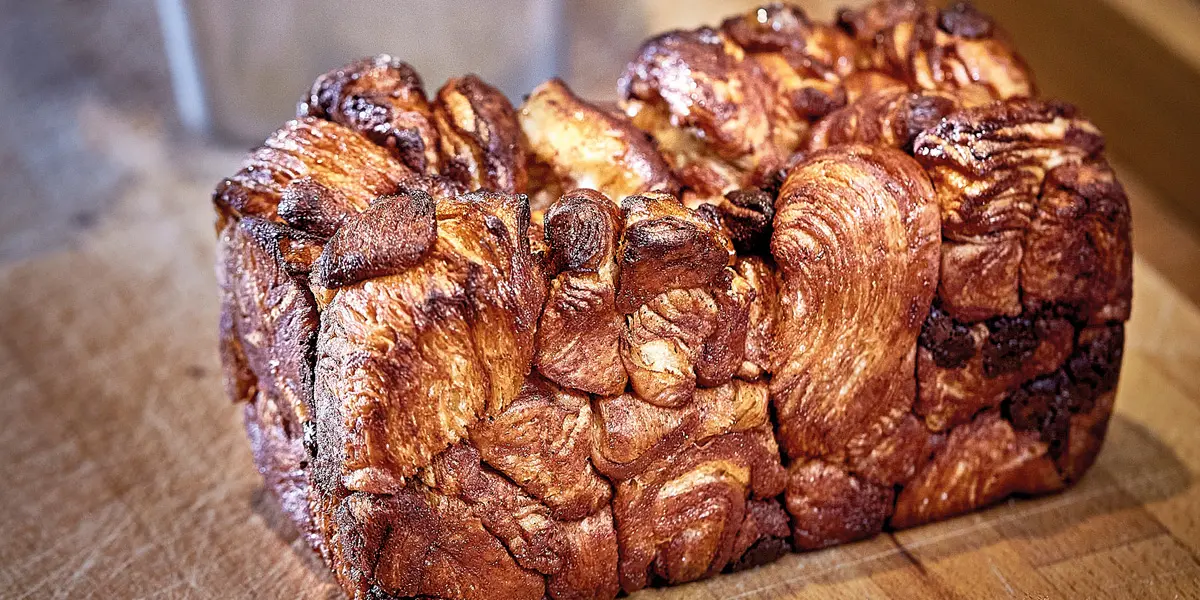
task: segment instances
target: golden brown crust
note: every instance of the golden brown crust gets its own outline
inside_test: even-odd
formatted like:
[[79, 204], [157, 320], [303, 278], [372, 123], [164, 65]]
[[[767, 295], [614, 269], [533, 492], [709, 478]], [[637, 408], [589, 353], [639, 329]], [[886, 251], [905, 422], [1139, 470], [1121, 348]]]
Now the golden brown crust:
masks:
[[678, 407], [660, 407], [641, 400], [637, 395], [629, 393], [595, 400], [595, 428], [592, 458], [597, 469], [607, 477], [616, 480], [626, 480], [645, 470], [648, 464], [675, 452], [689, 443], [702, 442], [710, 438], [728, 433], [744, 432], [768, 424], [768, 390], [765, 382], [749, 382], [734, 380], [719, 387], [698, 389], [685, 405]]
[[576, 188], [596, 189], [616, 201], [632, 195], [658, 190], [674, 190], [676, 185], [667, 166], [659, 152], [629, 120], [612, 114], [579, 98], [561, 80], [553, 79], [534, 89], [519, 112], [519, 119], [534, 157], [546, 166], [558, 181], [541, 185], [555, 185], [566, 191]]
[[623, 219], [617, 206], [605, 196], [593, 190], [578, 189], [565, 195], [552, 205], [545, 215], [545, 234], [552, 279], [538, 329], [536, 366], [546, 377], [562, 385], [601, 395], [619, 394], [625, 387], [627, 377], [619, 352], [624, 320], [616, 308], [617, 250], [623, 227]]
[[847, 99], [847, 105], [852, 105], [868, 95], [885, 92], [910, 92], [910, 88], [906, 83], [892, 76], [882, 72], [873, 70], [856, 70], [845, 77], [842, 83]]
[[437, 239], [425, 259], [397, 274], [361, 282], [339, 289], [322, 314], [322, 330], [318, 345], [318, 394], [339, 409], [346, 453], [343, 478], [348, 489], [380, 493], [390, 491], [431, 460], [435, 454], [462, 438], [476, 419], [501, 412], [515, 397], [531, 363], [536, 311], [541, 305], [541, 288], [532, 269], [526, 236], [528, 209], [515, 198], [494, 194], [473, 194], [437, 204]]
[[438, 91], [432, 111], [432, 117], [438, 131], [443, 163], [441, 169], [442, 174], [465, 185], [471, 190], [484, 189], [509, 193], [521, 193], [526, 191], [528, 180], [525, 150], [522, 141], [522, 133], [515, 110], [503, 94], [474, 75], [450, 80]]
[[949, 517], [991, 504], [1014, 493], [1044, 493], [1061, 488], [1062, 482], [1053, 462], [1046, 455], [1047, 447], [1036, 435], [1016, 432], [1010, 424], [993, 411], [983, 414], [970, 423], [952, 430], [944, 447], [937, 452], [933, 460], [905, 486], [897, 498], [891, 525], [900, 529]]
[[883, 0], [858, 11], [844, 11], [841, 18], [843, 25], [868, 49], [860, 59], [861, 65], [897, 76], [916, 89], [954, 91], [975, 87], [995, 100], [1034, 96], [1036, 89], [1030, 71], [1022, 59], [996, 29], [990, 18], [962, 1], [940, 11], [925, 0]]
[[435, 218], [435, 203], [432, 197], [422, 191], [406, 191], [399, 194], [380, 198], [367, 210], [348, 218], [328, 241], [314, 267], [313, 280], [316, 285], [327, 288], [338, 288], [382, 276], [400, 273], [419, 262], [437, 239], [437, 226]]
[[365, 138], [339, 125], [309, 117], [289, 122], [265, 141], [263, 146], [253, 151], [237, 174], [221, 182], [214, 193], [213, 200], [223, 221], [252, 215], [276, 221], [276, 208], [287, 185], [293, 180], [309, 177], [328, 188], [337, 189], [348, 204], [362, 211], [376, 196], [393, 192], [400, 181], [413, 172]]
[[274, 134], [213, 197], [219, 214], [220, 347], [228, 393], [243, 409], [254, 458], [269, 490], [354, 598], [610, 598], [651, 585], [684, 582], [763, 563], [789, 550], [823, 547], [972, 510], [1013, 494], [1053, 492], [1079, 479], [1096, 458], [1111, 416], [1130, 303], [1129, 204], [1103, 156], [1100, 133], [1065, 104], [1020, 98], [1033, 90], [1028, 73], [990, 20], [961, 3], [939, 10], [920, 0], [890, 0], [843, 14], [840, 28], [813, 22], [798, 7], [772, 5], [729, 19], [718, 29], [672, 32], [648, 41], [623, 78], [620, 110], [586, 103], [556, 80], [539, 87], [519, 111], [473, 75], [449, 81], [430, 107], [411, 68], [385, 56], [359, 61], [318, 79], [298, 119]]
[[416, 173], [437, 173], [439, 166], [438, 135], [420, 77], [412, 67], [386, 54], [359, 60], [320, 76], [314, 83], [306, 99], [299, 106], [298, 117], [319, 117], [346, 126], [385, 148]]
[[775, 326], [777, 317], [778, 283], [774, 269], [763, 260], [756, 257], [743, 257], [738, 259], [735, 269], [753, 291], [753, 297], [747, 312], [747, 331], [743, 361], [737, 373], [739, 378], [749, 381], [757, 379], [765, 375], [770, 368], [771, 355], [774, 350]]
[[790, 171], [781, 191], [772, 246], [782, 277], [771, 390], [778, 412], [782, 442], [790, 458], [821, 457], [840, 462], [849, 454], [865, 453], [894, 428], [911, 406], [916, 394], [915, 343], [932, 298], [937, 275], [938, 223], [932, 188], [918, 165], [899, 151], [863, 146], [818, 152]]
[[857, 50], [854, 41], [836, 27], [811, 21], [799, 7], [783, 4], [771, 4], [726, 20], [722, 25], [722, 32], [747, 52], [750, 59], [758, 64], [760, 76], [770, 84], [773, 94], [769, 101], [774, 142], [786, 155], [797, 147], [809, 121], [823, 116], [845, 104], [848, 96], [841, 80], [854, 69]]
[[1049, 172], [1025, 242], [1021, 271], [1022, 301], [1028, 311], [1050, 306], [1068, 306], [1080, 318], [1096, 324], [1129, 320], [1132, 291], [1132, 247], [1130, 243], [1130, 211], [1123, 189], [1106, 163], [1102, 161], [1063, 165]]
[[787, 507], [793, 518], [794, 543], [798, 549], [811, 550], [867, 538], [881, 531], [891, 513], [894, 496], [892, 487], [874, 484], [850, 474], [838, 467], [820, 460], [813, 460], [794, 464], [790, 467], [786, 495]]
[[784, 476], [770, 429], [764, 427], [742, 433], [726, 434], [653, 462], [640, 475], [617, 484], [614, 509], [620, 553], [619, 571], [622, 589], [631, 593], [649, 584], [652, 576], [673, 584], [692, 581], [721, 572], [731, 563], [740, 527], [743, 523], [749, 497], [761, 499], [778, 495], [783, 490]]
[[716, 223], [685, 207], [671, 194], [651, 193], [625, 198], [621, 204], [625, 225], [619, 255], [619, 284], [617, 302], [618, 310], [628, 313], [660, 294], [673, 289], [705, 288], [724, 272], [725, 267], [731, 265], [734, 255], [732, 244]]
[[340, 563], [343, 586], [357, 597], [364, 598], [386, 594], [392, 597], [411, 597], [460, 598], [466, 600], [486, 600], [497, 597], [534, 600], [542, 598], [545, 592], [545, 577], [521, 567], [497, 538], [490, 533], [464, 502], [421, 486], [415, 486], [392, 495], [378, 495], [356, 492], [343, 499], [337, 508], [338, 542], [345, 555]]
[[953, 99], [940, 95], [911, 93], [904, 89], [885, 89], [878, 92], [872, 92], [846, 107], [832, 113], [817, 123], [810, 132], [807, 143], [808, 150], [818, 150], [841, 144], [865, 143], [909, 150], [916, 136], [934, 125], [957, 108]]
[[[681, 182], [701, 198], [718, 196], [732, 190], [752, 186], [782, 165], [787, 156], [775, 143], [771, 120], [773, 111], [773, 91], [757, 63], [746, 58], [744, 50], [716, 30], [702, 28], [694, 31], [674, 31], [649, 40], [621, 78], [619, 89], [623, 108], [637, 126], [652, 135]], [[681, 78], [675, 74], [684, 69], [690, 77]]]
[[944, 242], [939, 297], [946, 310], [959, 321], [972, 322], [998, 316], [1018, 316], [1021, 312], [1021, 272], [1026, 234], [1035, 216], [1047, 173], [1054, 167], [1081, 163], [1103, 149], [1103, 139], [1092, 124], [1075, 116], [1075, 109], [1065, 104], [1032, 100], [1015, 100], [960, 110], [918, 136], [913, 146], [916, 157], [926, 167], [935, 186], [942, 216]]
[[608, 505], [611, 495], [610, 485], [597, 474], [590, 461], [593, 420], [591, 407], [587, 395], [561, 388], [535, 375], [530, 377], [523, 386], [520, 394], [506, 410], [494, 418], [481, 421], [472, 432], [471, 441], [486, 462], [547, 506], [557, 520], [580, 519]]

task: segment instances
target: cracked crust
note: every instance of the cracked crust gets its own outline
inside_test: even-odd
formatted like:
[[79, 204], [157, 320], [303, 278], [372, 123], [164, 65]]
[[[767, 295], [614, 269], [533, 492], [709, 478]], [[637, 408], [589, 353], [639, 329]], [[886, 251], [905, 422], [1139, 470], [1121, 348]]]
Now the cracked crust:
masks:
[[349, 594], [358, 599], [425, 598], [608, 599], [649, 586], [691, 581], [768, 562], [786, 551], [821, 548], [972, 511], [1014, 494], [1049, 494], [1077, 481], [1096, 459], [1112, 413], [1132, 290], [1128, 200], [1103, 156], [1103, 137], [1069, 105], [1032, 98], [1032, 78], [993, 22], [961, 2], [940, 10], [921, 0], [884, 0], [822, 25], [792, 6], [774, 4], [728, 19], [718, 28], [671, 32], [647, 41], [622, 78], [620, 112], [588, 104], [556, 80], [538, 87], [519, 110], [474, 75], [450, 80], [429, 103], [412, 68], [386, 55], [359, 61], [319, 77], [294, 120], [275, 133], [216, 192], [221, 353], [227, 393], [242, 409], [255, 463], [266, 485]]

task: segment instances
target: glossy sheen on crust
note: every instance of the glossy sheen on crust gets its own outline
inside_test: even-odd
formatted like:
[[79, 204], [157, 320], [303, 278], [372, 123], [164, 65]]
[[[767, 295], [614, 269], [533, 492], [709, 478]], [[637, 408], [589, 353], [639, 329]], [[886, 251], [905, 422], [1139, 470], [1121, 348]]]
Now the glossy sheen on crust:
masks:
[[998, 316], [1015, 316], [1021, 313], [1020, 284], [1025, 241], [1043, 190], [1047, 173], [1054, 168], [1083, 162], [1103, 149], [1103, 139], [1093, 124], [1076, 116], [1073, 106], [1037, 100], [1016, 100], [960, 110], [919, 135], [914, 143], [914, 155], [926, 167], [934, 184], [942, 214], [944, 243], [939, 297], [946, 310], [958, 320], [972, 322]]
[[307, 99], [298, 106], [298, 117], [314, 116], [327, 119], [350, 128], [390, 151], [407, 166], [416, 172], [437, 171], [439, 160], [437, 149], [438, 137], [431, 118], [431, 109], [425, 95], [421, 78], [412, 67], [386, 54], [365, 58], [320, 76], [314, 83]]
[[337, 190], [353, 207], [365, 208], [374, 197], [394, 191], [396, 184], [413, 172], [364, 137], [336, 124], [310, 117], [289, 122], [270, 137], [244, 161], [238, 173], [222, 182], [214, 193], [213, 200], [224, 219], [257, 216], [273, 220], [277, 219], [276, 208], [287, 185], [293, 180], [308, 177], [329, 188]]
[[549, 247], [548, 260], [552, 279], [539, 325], [535, 362], [538, 370], [548, 378], [562, 385], [601, 395], [619, 394], [625, 387], [627, 376], [619, 354], [623, 320], [616, 307], [617, 251], [624, 223], [617, 205], [598, 191], [581, 189], [570, 192], [551, 205], [544, 219], [545, 237]]
[[510, 193], [525, 192], [527, 187], [527, 159], [515, 110], [503, 94], [474, 75], [450, 80], [438, 91], [433, 108], [433, 119], [439, 133], [442, 154], [446, 157], [441, 168], [442, 174], [465, 185], [471, 190], [484, 189]]
[[515, 398], [529, 365], [536, 314], [528, 307], [541, 305], [540, 282], [533, 280], [525, 231], [529, 213], [514, 197], [478, 194], [438, 204], [437, 238], [426, 259], [401, 273], [368, 280], [339, 289], [323, 311], [321, 334], [317, 344], [318, 394], [339, 408], [345, 433], [344, 481], [347, 489], [380, 493], [393, 491], [440, 452], [463, 437], [477, 419], [500, 412]]
[[1011, 495], [1053, 493], [1078, 480], [1096, 459], [1112, 413], [1131, 298], [1128, 200], [1104, 158], [1100, 133], [1066, 104], [1029, 98], [1033, 81], [993, 21], [961, 2], [940, 10], [920, 0], [888, 0], [819, 24], [794, 6], [773, 4], [726, 20], [719, 27], [667, 33], [647, 41], [627, 70], [619, 110], [588, 103], [558, 80], [539, 87], [519, 110], [474, 75], [450, 80], [428, 102], [415, 71], [388, 56], [363, 59], [320, 77], [301, 103], [302, 116], [273, 135], [217, 192], [221, 354], [228, 396], [241, 404], [255, 465], [301, 533], [355, 599], [427, 598], [608, 599], [649, 586], [678, 584], [765, 563], [788, 551], [826, 547], [971, 511]]
[[919, 90], [956, 90], [976, 86], [995, 99], [1033, 96], [1036, 89], [1029, 69], [988, 17], [964, 2], [957, 2], [946, 9], [938, 9], [921, 0], [883, 0], [858, 11], [843, 11], [842, 24], [867, 47], [862, 62], [872, 68], [893, 74]]
[[772, 394], [779, 412], [781, 438], [790, 458], [822, 457], [838, 461], [868, 451], [895, 428], [916, 397], [915, 342], [933, 297], [940, 239], [938, 215], [931, 186], [917, 162], [899, 151], [861, 145], [814, 154], [790, 172], [779, 196], [772, 250], [783, 276], [773, 361]]
[[529, 96], [519, 113], [520, 122], [534, 156], [548, 167], [567, 189], [579, 187], [598, 190], [616, 201], [628, 196], [655, 190], [670, 190], [676, 186], [661, 155], [629, 121], [613, 116], [576, 96], [562, 81], [555, 79], [538, 86]]

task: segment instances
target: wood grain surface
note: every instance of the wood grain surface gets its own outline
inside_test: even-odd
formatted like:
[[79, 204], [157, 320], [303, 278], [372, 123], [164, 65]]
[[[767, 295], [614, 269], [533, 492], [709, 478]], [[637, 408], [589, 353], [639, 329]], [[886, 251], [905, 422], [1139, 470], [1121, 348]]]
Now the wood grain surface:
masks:
[[[223, 154], [206, 167], [203, 152], [169, 147], [119, 128], [98, 131], [111, 161], [142, 160], [120, 200], [72, 243], [0, 265], [0, 390], [0, 453], [0, 598], [337, 598], [338, 592], [314, 556], [302, 546], [263, 491], [240, 426], [239, 411], [222, 396], [216, 351], [216, 290], [212, 266], [213, 234], [207, 198], [213, 172], [229, 167]], [[984, 512], [827, 551], [793, 555], [767, 567], [680, 588], [642, 592], [634, 598], [932, 598], [1023, 597], [1148, 598], [1200, 597], [1200, 486], [1200, 342], [1200, 311], [1141, 259], [1136, 264], [1135, 305], [1116, 415], [1098, 464], [1078, 486], [1054, 497], [1009, 501]]]

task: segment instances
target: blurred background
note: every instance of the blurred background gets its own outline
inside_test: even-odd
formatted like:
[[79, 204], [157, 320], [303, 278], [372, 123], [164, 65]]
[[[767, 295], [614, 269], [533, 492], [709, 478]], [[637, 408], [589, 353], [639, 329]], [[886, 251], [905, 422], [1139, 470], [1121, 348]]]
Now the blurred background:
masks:
[[[210, 187], [222, 176], [233, 172], [243, 152], [293, 114], [296, 101], [317, 74], [360, 56], [389, 51], [418, 67], [431, 91], [450, 75], [473, 71], [501, 87], [514, 101], [544, 78], [561, 75], [584, 97], [612, 100], [617, 76], [641, 40], [655, 31], [710, 23], [758, 4], [743, 0], [660, 1], [656, 0], [468, 0], [449, 3], [396, 0], [243, 2], [238, 0], [0, 0], [0, 182], [0, 262], [14, 261], [67, 245], [107, 220], [122, 218], [121, 199], [147, 194], [170, 206], [203, 214]], [[1135, 242], [1140, 253], [1193, 299], [1200, 299], [1200, 162], [1194, 157], [1200, 145], [1200, 0], [976, 0], [1008, 30], [1035, 69], [1044, 94], [1073, 101], [1104, 130], [1135, 204]], [[863, 4], [863, 0], [798, 0], [816, 18], [831, 19], [839, 5]]]

